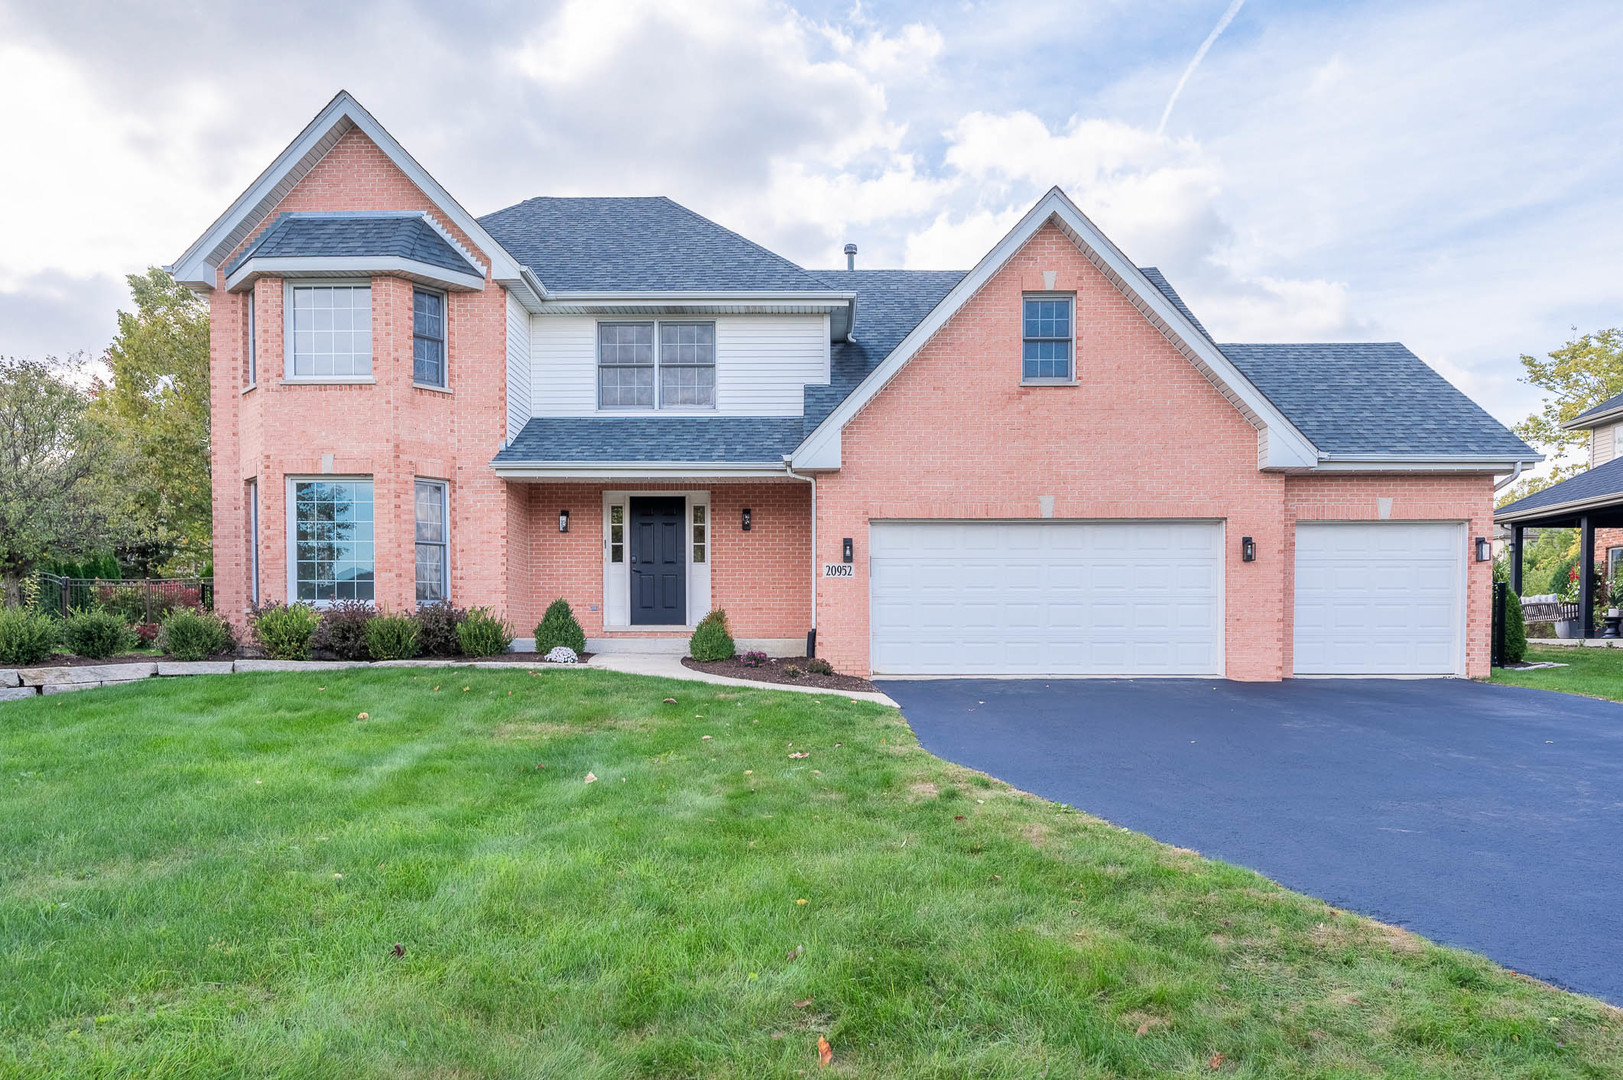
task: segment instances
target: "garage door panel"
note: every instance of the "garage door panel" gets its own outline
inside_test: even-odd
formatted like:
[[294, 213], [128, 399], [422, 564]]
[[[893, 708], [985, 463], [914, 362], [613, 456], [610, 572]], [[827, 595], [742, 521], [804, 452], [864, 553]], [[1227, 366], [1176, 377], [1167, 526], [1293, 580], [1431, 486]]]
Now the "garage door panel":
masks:
[[1456, 674], [1461, 666], [1464, 615], [1463, 592], [1465, 541], [1461, 525], [1436, 523], [1388, 522], [1380, 523], [1302, 523], [1296, 533], [1294, 668], [1298, 674]]
[[1222, 525], [1208, 522], [1049, 523], [919, 522], [874, 524], [870, 534], [871, 623], [874, 670], [889, 674], [1214, 674], [1220, 672]]

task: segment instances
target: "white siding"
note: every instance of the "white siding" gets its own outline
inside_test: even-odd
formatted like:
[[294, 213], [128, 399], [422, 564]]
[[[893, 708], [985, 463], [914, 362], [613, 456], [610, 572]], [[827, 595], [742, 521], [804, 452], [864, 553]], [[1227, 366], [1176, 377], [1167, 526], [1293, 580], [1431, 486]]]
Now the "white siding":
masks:
[[[829, 317], [821, 315], [721, 315], [714, 317], [717, 333], [717, 414], [798, 416], [803, 408], [802, 388], [808, 384], [826, 384], [829, 380]], [[596, 413], [596, 316], [543, 316], [531, 316], [533, 416], [582, 415]]]
[[530, 322], [528, 313], [510, 292], [507, 296], [507, 394], [506, 403], [508, 440], [513, 439], [523, 427], [531, 414]]
[[1614, 459], [1617, 455], [1617, 446], [1619, 430], [1623, 425], [1614, 425], [1591, 430], [1591, 467], [1602, 465]]

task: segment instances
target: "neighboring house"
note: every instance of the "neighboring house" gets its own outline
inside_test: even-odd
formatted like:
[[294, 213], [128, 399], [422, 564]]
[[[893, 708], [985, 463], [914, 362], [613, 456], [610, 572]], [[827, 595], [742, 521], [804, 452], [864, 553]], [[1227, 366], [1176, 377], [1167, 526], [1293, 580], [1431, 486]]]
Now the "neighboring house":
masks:
[[740, 643], [798, 655], [814, 627], [816, 653], [856, 674], [1194, 675], [1269, 681], [1296, 673], [1487, 674], [1490, 570], [1473, 555], [1492, 527], [1494, 477], [1539, 457], [1400, 344], [1217, 345], [1158, 271], [1135, 266], [1056, 188], [968, 273], [804, 269], [663, 198], [538, 198], [474, 219], [347, 94], [340, 94], [171, 269], [211, 301], [216, 598], [236, 621], [256, 602], [364, 599], [390, 610], [438, 599], [494, 607], [524, 633], [557, 596], [573, 604], [595, 649], [676, 649], [707, 609], [724, 608]]
[[[1606, 581], [1615, 585], [1623, 571], [1623, 394], [1618, 394], [1563, 424], [1564, 430], [1589, 431], [1589, 469], [1497, 510], [1496, 521], [1511, 528], [1511, 586], [1520, 594], [1525, 529], [1535, 528], [1577, 528], [1580, 532], [1580, 581], [1592, 581], [1597, 568], [1603, 571]], [[1580, 597], [1580, 625], [1593, 629], [1593, 605], [1606, 601], [1604, 597]]]

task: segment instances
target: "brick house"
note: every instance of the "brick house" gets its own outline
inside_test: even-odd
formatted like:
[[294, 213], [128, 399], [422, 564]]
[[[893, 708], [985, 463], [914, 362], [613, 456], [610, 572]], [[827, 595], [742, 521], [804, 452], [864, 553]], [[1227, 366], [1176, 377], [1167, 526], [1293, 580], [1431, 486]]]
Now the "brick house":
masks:
[[814, 630], [815, 651], [848, 673], [1198, 675], [1269, 681], [1293, 674], [1487, 673], [1489, 568], [1475, 553], [1492, 528], [1494, 480], [1538, 456], [1399, 344], [1218, 345], [1157, 270], [1135, 266], [1056, 188], [968, 272], [806, 270], [663, 198], [535, 198], [475, 219], [348, 94], [339, 94], [171, 269], [211, 302], [216, 605], [239, 621], [255, 602], [364, 599], [391, 611], [442, 598], [496, 608], [524, 635], [555, 597], [569, 599], [596, 650], [678, 650], [704, 611], [725, 608], [741, 646], [799, 655]]

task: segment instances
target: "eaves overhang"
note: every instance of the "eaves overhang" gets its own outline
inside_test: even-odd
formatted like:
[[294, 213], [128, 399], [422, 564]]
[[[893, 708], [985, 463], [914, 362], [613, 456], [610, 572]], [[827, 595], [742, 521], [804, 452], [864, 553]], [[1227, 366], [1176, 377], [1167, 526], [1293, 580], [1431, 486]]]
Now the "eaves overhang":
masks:
[[786, 471], [783, 462], [661, 462], [639, 461], [616, 462], [566, 461], [492, 461], [491, 466], [498, 477], [509, 480], [608, 480], [631, 479], [651, 480], [690, 479], [786, 479]]
[[414, 259], [390, 256], [294, 256], [250, 257], [236, 268], [226, 282], [227, 290], [233, 292], [246, 291], [258, 277], [271, 276], [292, 279], [307, 278], [367, 278], [373, 276], [400, 276], [418, 283], [432, 285], [452, 291], [479, 291], [485, 288], [485, 277], [456, 271]]
[[857, 296], [854, 291], [724, 290], [711, 291], [645, 290], [608, 291], [604, 290], [549, 291], [536, 310], [541, 314], [574, 315], [801, 314], [830, 314], [830, 336], [835, 342], [850, 339], [855, 317]]

